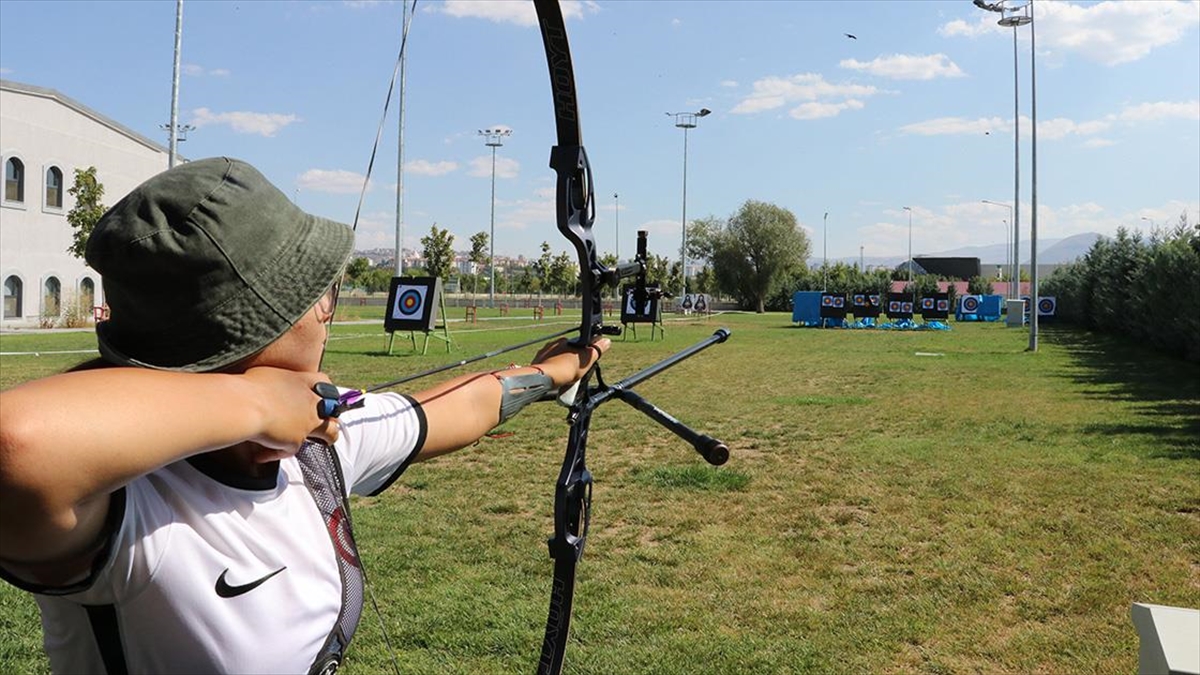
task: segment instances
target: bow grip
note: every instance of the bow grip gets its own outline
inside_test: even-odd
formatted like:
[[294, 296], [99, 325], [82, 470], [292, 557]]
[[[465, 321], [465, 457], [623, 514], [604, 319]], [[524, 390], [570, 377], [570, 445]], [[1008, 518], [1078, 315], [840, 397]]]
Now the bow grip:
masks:
[[324, 382], [319, 382], [313, 386], [313, 392], [321, 399], [316, 403], [316, 408], [318, 416], [323, 419], [335, 418], [340, 414], [339, 403], [339, 398], [340, 394], [336, 386], [330, 383]]

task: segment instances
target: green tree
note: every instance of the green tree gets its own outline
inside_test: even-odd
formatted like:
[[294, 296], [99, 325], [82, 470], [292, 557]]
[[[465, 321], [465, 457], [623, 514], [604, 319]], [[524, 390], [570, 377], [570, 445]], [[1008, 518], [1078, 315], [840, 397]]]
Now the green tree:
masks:
[[344, 277], [346, 285], [354, 287], [365, 287], [363, 278], [371, 269], [370, 259], [363, 257], [355, 257], [347, 266]]
[[102, 202], [105, 187], [97, 179], [97, 170], [95, 166], [90, 166], [86, 169], [74, 169], [74, 184], [67, 192], [75, 198], [75, 205], [67, 214], [67, 221], [73, 229], [73, 240], [67, 251], [79, 259], [83, 259], [88, 241], [96, 223], [107, 209]]
[[470, 237], [471, 247], [471, 251], [469, 255], [469, 259], [475, 266], [473, 294], [478, 292], [477, 286], [480, 273], [479, 274], [480, 267], [485, 263], [489, 263], [489, 269], [491, 264], [489, 253], [489, 237], [488, 233], [480, 231]]
[[451, 272], [454, 260], [454, 253], [453, 246], [454, 236], [446, 229], [439, 229], [435, 222], [431, 228], [430, 234], [421, 238], [427, 270], [434, 277], [447, 278]]
[[789, 210], [766, 202], [747, 200], [738, 211], [719, 229], [699, 235], [706, 238], [707, 252], [720, 290], [738, 299], [741, 304], [763, 313], [768, 298], [786, 284], [797, 269], [802, 269], [810, 251], [810, 243], [806, 235], [798, 226], [795, 216]]
[[989, 295], [994, 294], [994, 287], [990, 280], [980, 276], [974, 276], [969, 279], [967, 290], [968, 294], [977, 295]]
[[555, 291], [569, 295], [573, 293], [578, 277], [577, 266], [570, 254], [563, 252], [551, 258], [549, 276], [549, 284]]

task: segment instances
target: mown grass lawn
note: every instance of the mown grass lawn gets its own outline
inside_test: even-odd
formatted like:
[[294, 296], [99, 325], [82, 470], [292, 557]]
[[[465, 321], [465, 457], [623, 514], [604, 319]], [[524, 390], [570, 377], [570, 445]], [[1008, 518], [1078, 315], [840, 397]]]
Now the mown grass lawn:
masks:
[[[619, 341], [604, 361], [609, 382], [729, 325], [734, 337], [638, 388], [640, 393], [686, 422], [729, 443], [732, 459], [717, 470], [656, 424], [618, 402], [602, 408], [593, 420], [588, 462], [596, 478], [591, 534], [580, 569], [567, 673], [1127, 673], [1136, 670], [1138, 641], [1128, 613], [1134, 601], [1200, 608], [1200, 368], [1070, 329], [1044, 325], [1040, 353], [1025, 353], [1026, 333], [994, 324], [956, 324], [950, 333], [794, 329], [784, 314], [667, 323], [667, 340]], [[561, 407], [535, 406], [471, 449], [412, 468], [390, 492], [356, 502], [356, 531], [376, 598], [402, 673], [514, 673], [534, 670], [544, 624], [551, 567], [545, 541], [552, 529], [551, 500], [567, 432]], [[455, 323], [453, 355], [436, 342], [420, 357], [398, 336], [391, 357], [378, 324], [337, 325], [325, 368], [342, 385], [368, 385], [537, 335], [539, 328], [512, 319], [506, 331], [468, 332]], [[33, 601], [4, 585], [0, 595], [0, 671], [44, 672], [38, 617]], [[373, 673], [392, 669], [377, 617], [367, 609], [344, 672]], [[60, 370], [86, 354], [0, 357], [0, 387]], [[0, 335], [2, 352], [93, 349], [90, 334]], [[489, 363], [527, 362], [533, 349]]]

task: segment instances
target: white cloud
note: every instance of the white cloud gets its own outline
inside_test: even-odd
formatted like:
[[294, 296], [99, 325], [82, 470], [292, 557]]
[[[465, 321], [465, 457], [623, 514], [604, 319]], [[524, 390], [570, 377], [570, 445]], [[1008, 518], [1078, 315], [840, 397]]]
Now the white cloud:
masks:
[[1133, 106], [1128, 106], [1117, 115], [1120, 120], [1131, 122], [1141, 122], [1171, 119], [1200, 120], [1200, 99], [1186, 102], [1164, 102], [1144, 103]]
[[961, 135], [965, 134], [974, 135], [1011, 130], [1011, 121], [997, 117], [972, 119], [956, 117], [943, 117], [905, 125], [900, 128], [901, 133], [930, 136], [935, 135]]
[[[516, 178], [519, 173], [520, 164], [517, 160], [505, 157], [495, 157], [495, 178]], [[469, 163], [470, 168], [468, 174], [475, 177], [492, 177], [492, 157], [488, 155], [474, 158]]]
[[681, 25], [683, 23], [681, 19], [679, 18], [672, 18], [670, 23], [673, 27], [677, 27]]
[[[1065, 118], [1042, 119], [1038, 124], [1038, 135], [1040, 140], [1057, 140], [1070, 136], [1088, 136], [1110, 130], [1117, 122], [1128, 125], [1176, 119], [1200, 122], [1200, 100], [1183, 102], [1150, 102], [1127, 106], [1118, 113], [1109, 114], [1099, 119], [1078, 122]], [[1012, 120], [997, 117], [972, 119], [957, 117], [944, 117], [909, 124], [899, 128], [902, 133], [928, 136], [939, 135], [978, 135], [986, 132], [1012, 133]], [[1032, 134], [1032, 120], [1025, 116], [1020, 117], [1022, 137]], [[1114, 141], [1098, 141], [1085, 147], [1101, 147]]]
[[734, 80], [727, 79], [720, 82], [720, 86], [728, 88], [735, 88], [738, 86], [738, 82]]
[[[359, 173], [343, 170], [331, 170], [311, 169], [304, 172], [297, 180], [297, 186], [306, 191], [339, 194], [358, 194], [362, 189], [364, 182], [364, 176]], [[368, 191], [374, 186], [368, 185]]]
[[1093, 138], [1085, 141], [1082, 145], [1082, 147], [1091, 149], [1092, 148], [1098, 148], [1107, 147], [1115, 144], [1115, 141], [1103, 138]]
[[[532, 3], [507, 0], [445, 0], [436, 11], [458, 18], [477, 18], [499, 23], [510, 23], [527, 27], [537, 27], [536, 12]], [[578, 19], [587, 14], [599, 11], [599, 5], [592, 0], [563, 2], [561, 6], [564, 20]]]
[[733, 113], [748, 114], [779, 108], [792, 103], [842, 98], [847, 99], [868, 97], [879, 92], [875, 86], [842, 83], [842, 84], [826, 82], [822, 75], [814, 73], [804, 73], [786, 77], [769, 76], [754, 82], [751, 94], [734, 107]]
[[297, 116], [292, 114], [270, 113], [260, 113], [240, 111], [221, 113], [215, 113], [206, 108], [198, 108], [193, 111], [192, 123], [196, 128], [213, 125], [228, 125], [237, 133], [261, 135], [267, 137], [273, 137], [276, 133], [290, 124], [301, 119]]
[[796, 119], [817, 119], [837, 116], [844, 110], [860, 109], [864, 107], [863, 103], [855, 99], [849, 99], [845, 101], [836, 103], [814, 102], [805, 103], [790, 110], [789, 115]]
[[404, 167], [406, 171], [416, 175], [431, 176], [439, 176], [454, 172], [458, 167], [458, 163], [451, 161], [444, 161], [432, 162], [428, 160], [418, 159], [405, 163]]
[[207, 75], [211, 76], [222, 77], [230, 75], [230, 71], [226, 69], [207, 69], [199, 65], [193, 64], [183, 64], [181, 67], [181, 73], [186, 76], [193, 77], [199, 77]]
[[844, 68], [865, 72], [878, 76], [902, 80], [928, 80], [940, 77], [961, 77], [966, 74], [943, 53], [929, 55], [918, 55], [896, 54], [878, 57], [868, 62], [861, 62], [855, 59], [842, 60], [839, 65]]
[[[1142, 1], [1136, 2], [1108, 0], [1094, 4], [1084, 5], [1068, 2], [1038, 2], [1035, 9], [1039, 51], [1076, 53], [1086, 59], [1109, 66], [1135, 61], [1146, 56], [1155, 49], [1176, 42], [1200, 24], [1200, 0], [1176, 1]], [[987, 34], [1007, 34], [1010, 29], [996, 26], [997, 14], [979, 11], [973, 21], [958, 19], [942, 25], [938, 33], [948, 37], [975, 37]], [[1028, 40], [1028, 31], [1019, 28], [1017, 36]]]

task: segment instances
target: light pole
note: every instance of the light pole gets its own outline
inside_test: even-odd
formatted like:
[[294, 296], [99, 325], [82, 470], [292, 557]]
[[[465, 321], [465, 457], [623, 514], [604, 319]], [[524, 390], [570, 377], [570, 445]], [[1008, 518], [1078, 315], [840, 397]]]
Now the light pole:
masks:
[[503, 146], [502, 138], [512, 135], [513, 130], [508, 128], [490, 128], [483, 130], [479, 130], [478, 135], [485, 137], [485, 146], [492, 148], [491, 187], [491, 218], [489, 242], [490, 247], [489, 256], [489, 307], [494, 309], [495, 305], [494, 299], [495, 287], [494, 260], [495, 240], [494, 228], [495, 218], [495, 181], [496, 149]]
[[906, 288], [906, 292], [912, 293], [912, 267], [913, 263], [912, 256], [912, 208], [904, 205], [903, 210], [908, 211], [909, 215], [908, 234], [908, 258], [907, 262], [908, 272], [908, 284]]
[[[615, 204], [614, 208], [615, 228], [615, 255], [618, 264], [620, 262], [619, 245], [620, 240], [619, 235], [619, 194], [614, 192], [613, 196]], [[619, 283], [614, 288], [614, 298], [619, 300], [621, 291]]]
[[823, 221], [823, 292], [827, 292], [827, 226], [828, 212], [825, 211]]
[[687, 190], [687, 130], [697, 127], [697, 120], [712, 113], [707, 107], [695, 112], [689, 112], [665, 113], [669, 116], [675, 117], [675, 126], [684, 130], [683, 172], [682, 227], [681, 268], [682, 277], [680, 298], [686, 297], [687, 285], [687, 268], [686, 264], [687, 252], [686, 200]]
[[[1019, 282], [1019, 265], [1016, 258], [1012, 259], [1011, 277], [1009, 286], [1010, 290], [1007, 296], [1011, 299], [1017, 299], [1018, 295], [1017, 288], [1013, 285]], [[1014, 224], [1014, 237], [1015, 233], [1016, 214], [1012, 205], [988, 200], [981, 200], [982, 203], [998, 206], [1008, 209]], [[1006, 245], [1008, 241], [1008, 236], [1006, 232]], [[1015, 254], [1015, 249], [1009, 252]]]
[[[1014, 259], [1019, 273], [1019, 187], [1019, 111], [1017, 103], [1017, 27], [1030, 25], [1031, 33], [1031, 122], [1032, 126], [1031, 141], [1031, 236], [1030, 293], [1031, 301], [1028, 351], [1036, 352], [1038, 344], [1038, 318], [1036, 309], [1038, 288], [1037, 257], [1037, 126], [1036, 103], [1036, 33], [1033, 23], [1033, 0], [998, 0], [991, 2], [984, 0], [973, 0], [974, 4], [984, 10], [1000, 13], [999, 25], [1013, 28], [1014, 54], [1014, 142], [1015, 146], [1014, 177], [1014, 203], [1017, 207], [1014, 213]], [[1019, 275], [1013, 280], [1019, 284]]]
[[614, 252], [618, 261], [620, 260], [619, 247], [620, 238], [619, 237], [619, 194], [614, 192], [613, 196], [615, 204], [614, 207], [615, 229], [615, 248]]
[[1155, 223], [1153, 219], [1146, 217], [1141, 217], [1141, 220], [1147, 221], [1151, 223], [1151, 232], [1153, 235], [1153, 233], [1155, 229]]

